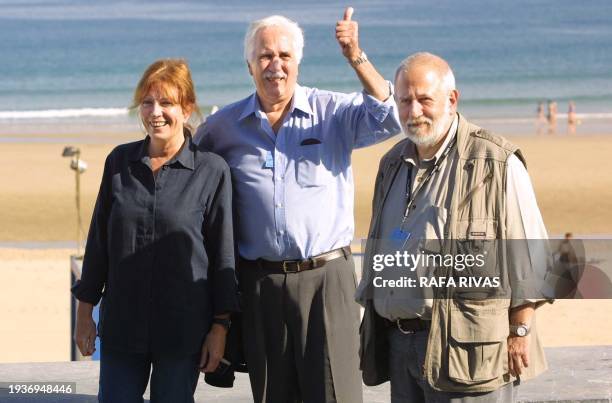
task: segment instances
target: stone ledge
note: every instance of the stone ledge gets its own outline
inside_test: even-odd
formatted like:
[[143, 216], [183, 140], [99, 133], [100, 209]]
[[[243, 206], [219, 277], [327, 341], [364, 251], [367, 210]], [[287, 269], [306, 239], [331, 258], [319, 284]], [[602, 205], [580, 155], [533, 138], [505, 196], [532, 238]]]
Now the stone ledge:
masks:
[[[601, 403], [612, 403], [612, 346], [595, 346], [591, 347], [567, 347], [546, 349], [550, 369], [539, 377], [520, 386], [517, 401], [527, 403], [571, 403], [578, 402]], [[35, 363], [0, 364], [0, 382], [76, 382], [76, 394], [68, 395], [10, 395], [6, 389], [0, 389], [0, 401], [25, 403], [44, 402], [75, 402], [83, 403], [96, 402], [98, 370], [98, 362], [88, 361], [79, 362]], [[214, 388], [206, 385], [201, 376], [196, 393], [196, 402], [233, 403], [243, 403], [252, 402], [247, 374], [237, 374], [236, 385], [231, 389]], [[364, 402], [369, 403], [389, 403], [389, 383], [374, 388], [364, 387]]]

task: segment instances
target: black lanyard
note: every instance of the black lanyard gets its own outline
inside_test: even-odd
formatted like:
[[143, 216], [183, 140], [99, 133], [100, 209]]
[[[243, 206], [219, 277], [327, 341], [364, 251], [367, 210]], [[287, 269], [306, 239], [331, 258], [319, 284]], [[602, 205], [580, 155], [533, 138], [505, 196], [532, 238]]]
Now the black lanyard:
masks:
[[408, 200], [407, 204], [400, 228], [401, 230], [406, 221], [414, 202], [421, 191], [425, 186], [431, 179], [435, 173], [437, 173], [440, 169], [441, 164], [448, 155], [456, 143], [457, 134], [453, 138], [449, 143], [441, 156], [437, 160], [433, 167]]

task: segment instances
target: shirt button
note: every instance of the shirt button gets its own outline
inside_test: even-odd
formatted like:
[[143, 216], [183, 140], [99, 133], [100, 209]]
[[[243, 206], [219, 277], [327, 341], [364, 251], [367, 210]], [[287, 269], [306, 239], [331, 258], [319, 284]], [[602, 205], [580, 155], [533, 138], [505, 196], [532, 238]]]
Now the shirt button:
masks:
[[165, 165], [161, 168], [164, 170], [166, 170], [168, 166], [166, 165]]
[[284, 233], [283, 229], [282, 231], [281, 229], [279, 232], [279, 235], [283, 235]]
[[417, 182], [421, 182], [422, 181], [422, 177], [417, 177]]
[[280, 203], [276, 203], [275, 207], [280, 208], [282, 207], [282, 204]]

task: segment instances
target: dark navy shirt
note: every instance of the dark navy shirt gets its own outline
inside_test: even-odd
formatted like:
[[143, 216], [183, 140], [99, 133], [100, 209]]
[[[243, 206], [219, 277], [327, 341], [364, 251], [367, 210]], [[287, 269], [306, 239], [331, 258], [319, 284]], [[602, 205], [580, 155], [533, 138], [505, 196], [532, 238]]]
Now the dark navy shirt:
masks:
[[219, 156], [198, 148], [187, 133], [184, 145], [177, 155], [162, 166], [154, 178], [147, 151], [149, 139], [118, 146], [107, 157], [100, 189], [90, 227], [84, 258], [82, 276], [72, 289], [75, 298], [95, 305], [102, 299], [100, 314], [100, 336], [106, 348], [122, 351], [168, 355], [184, 355], [199, 352], [214, 315], [238, 310], [232, 223], [231, 186], [229, 167]]

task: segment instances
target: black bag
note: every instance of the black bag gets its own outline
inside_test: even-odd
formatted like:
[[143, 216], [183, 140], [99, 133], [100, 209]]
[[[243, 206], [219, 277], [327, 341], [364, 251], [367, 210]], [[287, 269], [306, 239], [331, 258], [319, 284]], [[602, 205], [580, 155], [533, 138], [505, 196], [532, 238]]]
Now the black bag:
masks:
[[364, 384], [368, 386], [375, 386], [381, 384], [390, 380], [389, 371], [389, 344], [387, 334], [388, 328], [384, 319], [375, 312], [373, 301], [368, 298], [360, 327], [360, 367]]

